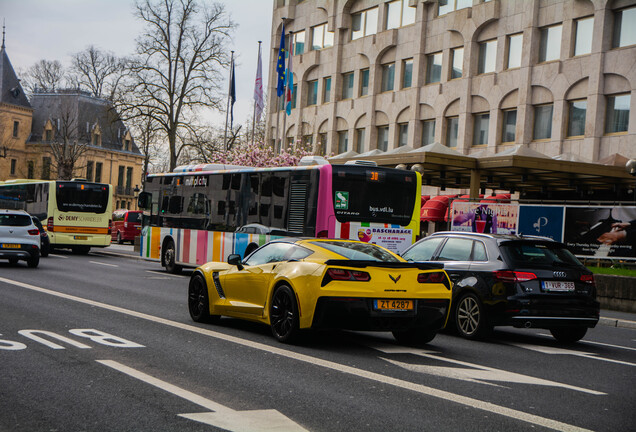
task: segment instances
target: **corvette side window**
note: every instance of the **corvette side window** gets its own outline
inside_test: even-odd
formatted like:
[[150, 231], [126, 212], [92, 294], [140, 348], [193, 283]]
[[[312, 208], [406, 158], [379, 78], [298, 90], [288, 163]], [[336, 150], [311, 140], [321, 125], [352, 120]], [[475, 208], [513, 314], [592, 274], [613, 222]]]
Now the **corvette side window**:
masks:
[[286, 261], [287, 252], [295, 245], [288, 243], [271, 243], [262, 247], [253, 253], [245, 263], [247, 265], [252, 266], [276, 262]]

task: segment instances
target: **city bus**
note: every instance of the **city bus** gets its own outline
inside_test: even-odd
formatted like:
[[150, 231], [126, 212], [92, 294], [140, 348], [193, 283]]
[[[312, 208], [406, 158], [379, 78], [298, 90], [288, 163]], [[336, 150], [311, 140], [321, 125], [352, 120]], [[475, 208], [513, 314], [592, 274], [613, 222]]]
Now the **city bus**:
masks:
[[197, 266], [209, 261], [226, 261], [228, 254], [238, 254], [244, 257], [269, 240], [283, 236], [353, 239], [374, 243], [399, 253], [411, 245], [419, 234], [421, 176], [418, 172], [364, 165], [330, 165], [324, 158], [310, 157], [316, 164], [289, 167], [263, 168], [236, 168], [213, 165], [197, 165], [178, 168], [173, 172], [149, 175], [139, 199], [139, 206], [144, 212], [140, 252], [142, 257], [158, 260], [170, 272], [179, 272], [183, 266]]
[[0, 208], [22, 209], [37, 217], [42, 221], [50, 239], [51, 248], [70, 248], [74, 253], [87, 254], [91, 247], [105, 247], [111, 244], [112, 186], [108, 184], [94, 183], [81, 180], [63, 181], [53, 181], [22, 179], [0, 182]]

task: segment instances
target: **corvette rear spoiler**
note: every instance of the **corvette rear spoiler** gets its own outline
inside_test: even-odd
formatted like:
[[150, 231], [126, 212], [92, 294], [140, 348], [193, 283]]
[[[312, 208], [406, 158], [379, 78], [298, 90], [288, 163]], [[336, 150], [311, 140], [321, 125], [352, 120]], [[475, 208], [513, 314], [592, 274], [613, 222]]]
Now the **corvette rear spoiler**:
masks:
[[340, 266], [360, 268], [371, 267], [376, 267], [396, 269], [403, 269], [416, 268], [420, 270], [428, 270], [443, 269], [444, 267], [442, 263], [425, 262], [387, 262], [381, 261], [359, 260], [348, 260], [332, 259], [326, 261], [325, 264], [331, 266]]

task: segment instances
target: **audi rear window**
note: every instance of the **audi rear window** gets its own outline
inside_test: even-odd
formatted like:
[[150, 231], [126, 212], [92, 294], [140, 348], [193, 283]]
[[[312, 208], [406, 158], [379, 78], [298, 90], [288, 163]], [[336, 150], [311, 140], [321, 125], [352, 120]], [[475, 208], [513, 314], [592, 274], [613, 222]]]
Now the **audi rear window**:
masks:
[[0, 226], [17, 226], [22, 227], [31, 225], [32, 221], [30, 216], [21, 214], [5, 214], [0, 216]]
[[400, 262], [396, 257], [387, 251], [373, 244], [365, 243], [342, 242], [336, 241], [318, 241], [312, 243], [317, 246], [321, 247], [338, 254], [348, 259], [353, 260], [375, 261], [386, 262]]
[[547, 243], [522, 241], [524, 242], [507, 242], [502, 244], [500, 248], [505, 257], [515, 266], [523, 265], [524, 266], [544, 266], [573, 265], [582, 266], [579, 260], [566, 248], [562, 244], [556, 243]]

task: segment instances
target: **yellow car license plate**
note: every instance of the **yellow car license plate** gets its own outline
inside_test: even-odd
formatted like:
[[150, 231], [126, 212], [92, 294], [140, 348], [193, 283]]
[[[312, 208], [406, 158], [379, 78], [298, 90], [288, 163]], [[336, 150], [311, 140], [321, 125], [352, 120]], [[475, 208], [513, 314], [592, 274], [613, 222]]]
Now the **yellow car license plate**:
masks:
[[74, 239], [77, 240], [88, 240], [88, 237], [86, 236], [74, 236]]
[[3, 243], [2, 246], [2, 248], [7, 249], [20, 249], [22, 245], [18, 244]]
[[374, 305], [376, 310], [391, 310], [398, 311], [409, 310], [413, 310], [413, 300], [399, 300], [391, 299], [387, 300], [383, 299], [374, 300]]

